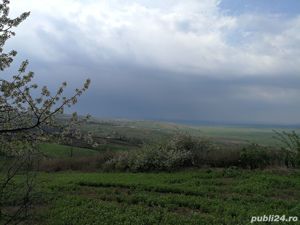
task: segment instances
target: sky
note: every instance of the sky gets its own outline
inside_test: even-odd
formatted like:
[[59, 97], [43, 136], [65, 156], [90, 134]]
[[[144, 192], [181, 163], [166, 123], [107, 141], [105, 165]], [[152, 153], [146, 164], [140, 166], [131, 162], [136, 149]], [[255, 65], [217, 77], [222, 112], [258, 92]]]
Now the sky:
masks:
[[156, 0], [25, 0], [11, 0], [11, 15], [16, 16], [25, 11], [31, 11], [31, 16], [15, 30], [17, 35], [7, 43], [7, 49], [14, 49], [19, 52], [12, 69], [16, 69], [22, 60], [29, 59], [30, 69], [35, 72], [37, 81], [41, 84], [47, 84], [50, 88], [54, 88], [64, 81], [68, 81], [71, 90], [81, 85], [87, 77], [92, 79], [91, 87], [74, 109], [82, 114], [89, 113], [97, 117], [160, 120], [193, 121], [208, 121], [224, 123], [257, 123], [300, 124], [300, 0], [294, 0]]

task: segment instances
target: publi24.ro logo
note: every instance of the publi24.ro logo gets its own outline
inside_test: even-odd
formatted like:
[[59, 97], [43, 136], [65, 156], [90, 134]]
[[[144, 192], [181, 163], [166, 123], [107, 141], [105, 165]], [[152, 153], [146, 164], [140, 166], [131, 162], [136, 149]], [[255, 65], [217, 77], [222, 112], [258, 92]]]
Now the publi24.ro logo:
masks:
[[251, 219], [251, 223], [260, 222], [298, 222], [298, 217], [296, 216], [288, 216], [288, 217], [285, 215], [264, 215], [262, 216], [252, 216]]

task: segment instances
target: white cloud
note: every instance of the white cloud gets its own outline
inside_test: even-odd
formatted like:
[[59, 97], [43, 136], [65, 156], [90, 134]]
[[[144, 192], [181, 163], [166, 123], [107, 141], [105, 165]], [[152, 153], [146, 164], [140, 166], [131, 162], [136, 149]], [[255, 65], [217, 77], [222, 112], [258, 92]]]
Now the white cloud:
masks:
[[[219, 0], [189, 0], [185, 1], [175, 0], [162, 1], [98, 0], [81, 1], [77, 0], [42, 0], [28, 0], [26, 1], [13, 1], [11, 7], [14, 15], [27, 10], [32, 11], [32, 15], [28, 22], [22, 24], [17, 38], [13, 43], [17, 49], [21, 49], [38, 58], [50, 62], [55, 61], [59, 62], [74, 57], [80, 57], [80, 53], [87, 55], [96, 63], [105, 60], [124, 60], [144, 66], [201, 75], [229, 76], [268, 75], [296, 74], [300, 72], [300, 16], [296, 18], [282, 18], [276, 15], [258, 15], [252, 14], [237, 16], [225, 15], [219, 7]], [[70, 39], [77, 45], [72, 48], [79, 48], [77, 52], [79, 55], [71, 55], [61, 46], [66, 46], [71, 49]], [[57, 46], [48, 42], [47, 35]], [[278, 22], [278, 26], [273, 25]]]

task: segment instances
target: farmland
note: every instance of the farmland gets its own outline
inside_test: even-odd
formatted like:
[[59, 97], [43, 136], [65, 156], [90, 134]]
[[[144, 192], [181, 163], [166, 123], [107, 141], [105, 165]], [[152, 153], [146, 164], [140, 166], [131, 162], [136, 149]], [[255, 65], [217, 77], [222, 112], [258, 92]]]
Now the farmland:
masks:
[[[273, 215], [300, 216], [300, 171], [296, 169], [279, 168], [271, 166], [264, 169], [244, 169], [234, 166], [212, 167], [204, 164], [203, 167], [185, 167], [168, 171], [151, 171], [142, 173], [137, 171], [133, 173], [128, 169], [121, 171], [104, 170], [105, 160], [115, 157], [120, 153], [142, 151], [144, 145], [151, 145], [167, 140], [178, 133], [191, 135], [195, 140], [204, 139], [224, 147], [219, 153], [232, 157], [232, 147], [239, 151], [239, 147], [251, 142], [257, 142], [266, 146], [270, 143], [275, 143], [273, 130], [268, 128], [214, 127], [201, 127], [180, 125], [171, 123], [140, 121], [94, 121], [85, 125], [82, 130], [93, 132], [95, 138], [100, 144], [96, 147], [92, 148], [81, 146], [71, 146], [59, 144], [54, 141], [40, 144], [39, 149], [44, 158], [40, 165], [39, 171], [32, 172], [37, 176], [35, 183], [35, 188], [32, 194], [32, 208], [28, 223], [39, 225], [73, 225], [112, 224], [149, 225], [214, 224], [230, 225], [235, 224], [249, 224], [252, 216]], [[13, 195], [5, 207], [12, 208], [16, 202]], [[22, 177], [16, 176], [16, 183]]]
[[299, 117], [300, 51], [300, 1], [248, 1], [219, 0], [161, 1], [98, 1], [94, 0], [42, 1], [35, 0], [21, 1], [0, 0], [0, 221], [0, 225], [233, 225], [256, 224], [300, 224], [300, 121]]
[[249, 224], [251, 216], [275, 214], [290, 216], [299, 216], [300, 208], [300, 175], [299, 171], [247, 171], [235, 169], [203, 169], [170, 173], [78, 173], [70, 172], [51, 174], [39, 173], [38, 186], [41, 194], [36, 196], [35, 211], [34, 215], [31, 219], [32, 224], [55, 224], [59, 225], [72, 224], [130, 224], [134, 225], [167, 224]]
[[119, 120], [112, 120], [94, 119], [93, 121], [85, 125], [84, 129], [86, 130], [95, 132], [99, 136], [113, 136], [139, 139], [143, 142], [148, 142], [161, 140], [171, 136], [179, 132], [185, 132], [197, 137], [208, 138], [217, 141], [242, 143], [249, 142], [256, 142], [260, 144], [271, 145], [278, 145], [274, 139], [274, 130], [281, 131], [283, 130], [288, 131], [294, 130], [299, 131], [298, 127], [293, 128], [276, 126], [233, 126], [235, 125], [221, 126], [195, 125], [187, 125], [167, 122], [149, 121]]

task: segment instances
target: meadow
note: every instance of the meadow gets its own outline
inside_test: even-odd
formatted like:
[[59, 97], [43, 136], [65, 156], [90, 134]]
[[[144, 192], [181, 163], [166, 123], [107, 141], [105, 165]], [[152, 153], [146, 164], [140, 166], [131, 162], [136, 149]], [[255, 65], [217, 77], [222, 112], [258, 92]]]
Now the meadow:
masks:
[[[168, 224], [172, 225], [193, 224], [250, 224], [251, 216], [273, 215], [300, 216], [300, 171], [248, 171], [236, 169], [201, 169], [199, 170], [190, 170], [171, 173], [77, 173], [73, 172], [53, 173], [40, 173], [38, 177], [38, 189], [34, 201], [34, 213], [31, 219], [31, 224], [44, 224], [55, 225], [80, 224], [84, 225], [101, 224], [113, 225], [117, 224], [146, 225]], [[282, 222], [279, 224], [292, 224]]]
[[179, 132], [189, 134], [196, 137], [207, 138], [215, 141], [222, 142], [242, 143], [253, 142], [265, 145], [277, 146], [279, 143], [274, 138], [274, 130], [279, 131], [300, 131], [298, 127], [290, 128], [292, 127], [272, 126], [235, 126], [231, 125], [225, 126], [191, 125], [187, 125], [168, 122], [148, 121], [118, 120], [108, 120], [94, 119], [93, 122], [87, 123], [84, 128], [85, 130], [92, 131], [101, 136], [122, 137], [133, 138], [147, 143], [162, 140], [171, 136]]
[[[83, 131], [92, 131], [100, 145], [94, 148], [86, 146], [80, 142], [74, 147], [51, 141], [38, 145], [43, 157], [38, 169], [33, 172], [36, 176], [34, 192], [32, 194], [32, 210], [27, 224], [38, 225], [147, 225], [197, 225], [215, 225], [250, 224], [252, 216], [274, 215], [300, 217], [300, 169], [271, 166], [267, 166], [263, 168], [247, 169], [230, 164], [203, 164], [203, 166], [181, 166], [169, 169], [162, 168], [158, 169], [154, 167], [146, 172], [133, 171], [129, 168], [115, 169], [105, 169], [106, 162], [115, 158], [122, 159], [116, 164], [128, 163], [128, 154], [144, 151], [144, 145], [152, 146], [177, 134], [188, 134], [195, 140], [205, 139], [196, 148], [211, 148], [207, 143], [217, 144], [219, 148], [213, 149], [213, 155], [206, 154], [205, 157], [218, 160], [223, 163], [226, 157], [234, 158], [240, 150], [240, 146], [253, 142], [259, 143], [263, 148], [254, 151], [254, 158], [249, 158], [255, 162], [260, 160], [261, 155], [256, 154], [271, 142], [270, 151], [277, 145], [273, 137], [274, 133], [271, 128], [213, 127], [197, 127], [166, 123], [142, 121], [97, 121], [87, 124], [83, 127]], [[8, 210], [14, 207], [17, 201], [13, 195], [5, 206]], [[296, 224], [298, 223], [280, 221], [280, 224]], [[22, 178], [17, 175], [15, 182], [18, 183]]]
[[[234, 1], [230, 0], [182, 1], [81, 1], [77, 0], [59, 1], [19, 1], [1, 0], [0, 5], [0, 142], [0, 225], [234, 225], [257, 224], [300, 224], [300, 160], [299, 87], [300, 26], [299, 1]], [[97, 118], [80, 113], [132, 118], [157, 118], [159, 121]], [[225, 125], [226, 121], [239, 121], [245, 124]], [[17, 35], [20, 24], [23, 35]], [[273, 124], [246, 124], [252, 122]], [[23, 23], [30, 16], [30, 21]]]

